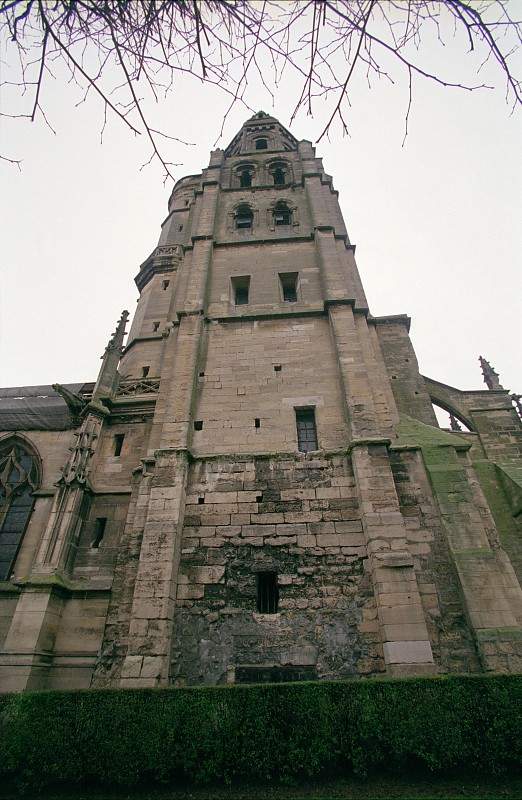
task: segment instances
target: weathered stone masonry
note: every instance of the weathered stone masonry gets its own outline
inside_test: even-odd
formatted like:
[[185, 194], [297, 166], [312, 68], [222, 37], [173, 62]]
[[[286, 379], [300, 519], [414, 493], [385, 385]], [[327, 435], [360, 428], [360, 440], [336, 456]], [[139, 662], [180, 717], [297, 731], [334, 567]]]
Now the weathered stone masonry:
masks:
[[[508, 394], [496, 379], [486, 391], [465, 392], [421, 376], [410, 338], [408, 316], [371, 316], [332, 180], [309, 141], [298, 141], [275, 119], [261, 112], [248, 120], [225, 151], [215, 150], [204, 172], [181, 179], [174, 187], [158, 245], [135, 278], [141, 297], [124, 347], [126, 313], [109, 342], [96, 383], [0, 391], [0, 690], [58, 687], [184, 685], [446, 672], [522, 670], [522, 465], [522, 426]], [[451, 432], [439, 429], [431, 402], [451, 412], [468, 430]]]

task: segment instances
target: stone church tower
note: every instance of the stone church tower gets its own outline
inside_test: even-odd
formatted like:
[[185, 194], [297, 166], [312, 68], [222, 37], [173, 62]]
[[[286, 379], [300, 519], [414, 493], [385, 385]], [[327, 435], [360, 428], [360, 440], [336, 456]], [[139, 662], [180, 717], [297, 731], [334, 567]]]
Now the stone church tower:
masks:
[[[498, 383], [483, 391], [462, 391], [421, 376], [410, 339], [408, 316], [371, 316], [332, 181], [309, 141], [298, 141], [274, 118], [260, 112], [246, 122], [226, 150], [215, 150], [203, 172], [176, 182], [158, 244], [135, 278], [141, 297], [124, 347], [126, 311], [106, 349], [96, 384], [13, 388], [0, 391], [0, 685], [3, 691], [45, 687], [144, 686], [487, 671], [522, 670], [521, 514], [522, 510], [522, 426], [508, 394]], [[451, 412], [453, 432], [439, 429], [432, 402]]]

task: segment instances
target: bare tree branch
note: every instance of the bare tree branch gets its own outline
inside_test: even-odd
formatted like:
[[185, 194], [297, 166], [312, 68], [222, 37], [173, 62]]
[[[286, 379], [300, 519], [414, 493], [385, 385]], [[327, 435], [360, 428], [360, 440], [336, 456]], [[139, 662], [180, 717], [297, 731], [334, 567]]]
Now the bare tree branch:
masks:
[[[120, 119], [134, 134], [145, 134], [152, 147], [152, 160], [158, 160], [168, 175], [167, 141], [182, 142], [168, 130], [161, 131], [150, 121], [146, 97], [157, 102], [160, 93], [172, 92], [175, 75], [190, 75], [227, 93], [231, 99], [222, 124], [237, 102], [248, 108], [250, 76], [257, 78], [273, 97], [286, 70], [294, 73], [302, 87], [291, 119], [301, 110], [313, 115], [318, 99], [330, 103], [329, 118], [319, 138], [328, 134], [337, 119], [347, 133], [343, 110], [350, 106], [349, 92], [360, 63], [369, 88], [377, 78], [395, 82], [403, 72], [408, 81], [408, 102], [405, 120], [406, 139], [412, 102], [413, 76], [442, 86], [470, 91], [487, 88], [485, 81], [470, 82], [467, 74], [479, 75], [483, 65], [504, 79], [507, 101], [514, 107], [522, 103], [521, 85], [513, 70], [514, 56], [522, 42], [522, 23], [514, 19], [510, 0], [295, 0], [282, 3], [275, 0], [53, 0], [0, 0], [0, 41], [8, 56], [8, 70], [4, 70], [0, 86], [8, 88], [16, 103], [28, 90], [33, 101], [25, 113], [17, 106], [1, 110], [4, 117], [36, 119], [38, 110], [47, 122], [41, 93], [44, 75], [60, 75], [56, 68], [64, 63], [69, 81], [78, 86], [82, 103], [92, 90], [103, 103], [103, 136], [108, 114]], [[444, 57], [433, 69], [421, 46], [432, 41], [443, 49], [449, 31], [462, 51], [462, 70], [447, 75]]]

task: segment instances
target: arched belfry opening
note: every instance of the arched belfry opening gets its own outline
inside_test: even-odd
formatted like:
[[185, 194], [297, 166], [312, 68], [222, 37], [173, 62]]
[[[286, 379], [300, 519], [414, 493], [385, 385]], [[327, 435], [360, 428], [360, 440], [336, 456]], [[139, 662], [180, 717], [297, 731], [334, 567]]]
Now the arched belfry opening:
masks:
[[236, 229], [251, 229], [253, 225], [253, 212], [251, 208], [248, 204], [242, 204], [236, 209], [235, 218], [235, 225]]
[[292, 212], [286, 202], [282, 201], [277, 203], [274, 209], [273, 215], [274, 217], [274, 224], [277, 226], [287, 226], [292, 224]]
[[9, 580], [34, 504], [34, 492], [40, 485], [41, 478], [40, 459], [33, 449], [22, 437], [12, 436], [0, 442], [0, 580]]

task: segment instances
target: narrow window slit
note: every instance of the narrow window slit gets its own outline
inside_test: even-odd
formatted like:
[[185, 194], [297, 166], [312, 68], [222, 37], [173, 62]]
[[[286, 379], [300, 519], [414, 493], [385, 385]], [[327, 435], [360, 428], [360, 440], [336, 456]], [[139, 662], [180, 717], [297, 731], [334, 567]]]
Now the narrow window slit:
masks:
[[91, 549], [98, 549], [101, 543], [104, 536], [107, 522], [107, 518], [96, 518], [94, 528], [94, 537], [91, 544]]
[[247, 305], [249, 302], [249, 298], [250, 276], [238, 276], [232, 278], [232, 286], [234, 305]]
[[260, 422], [260, 418], [255, 418], [254, 423], [256, 429], [259, 429], [261, 427]]
[[318, 450], [317, 432], [316, 428], [315, 413], [314, 409], [295, 409], [296, 417], [296, 422], [298, 445], [299, 452], [308, 452]]
[[279, 594], [277, 580], [277, 573], [273, 572], [259, 572], [257, 575], [257, 612], [265, 614], [275, 614], [278, 610]]
[[114, 434], [114, 456], [120, 456], [122, 451], [123, 441], [124, 443], [125, 434]]
[[195, 420], [194, 423], [194, 430], [197, 431], [201, 431], [203, 428], [203, 421], [201, 420]]
[[298, 273], [281, 273], [279, 275], [282, 293], [284, 302], [297, 302], [297, 289]]

